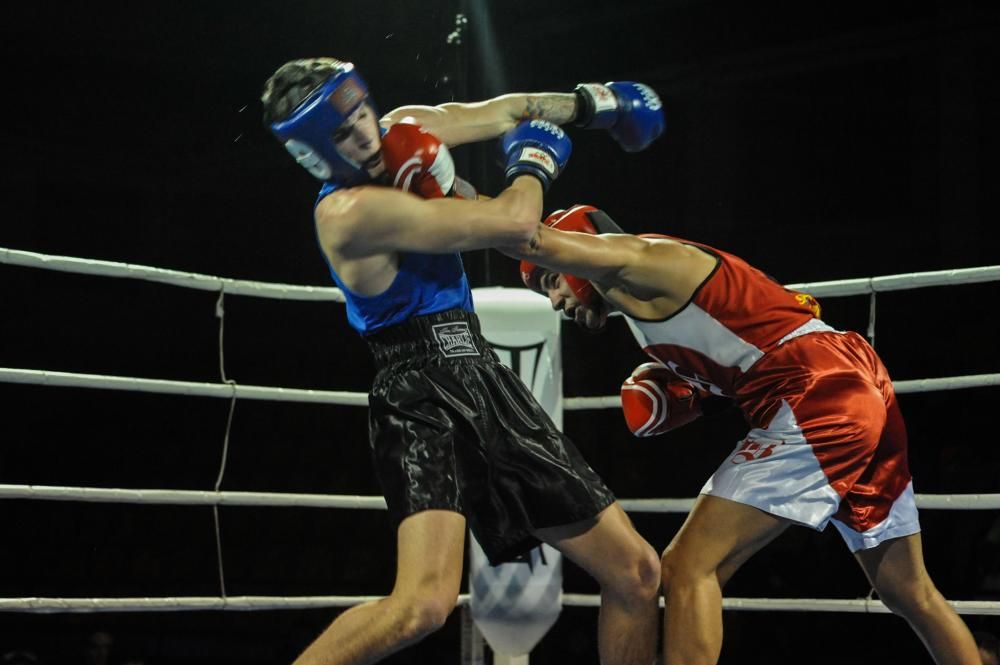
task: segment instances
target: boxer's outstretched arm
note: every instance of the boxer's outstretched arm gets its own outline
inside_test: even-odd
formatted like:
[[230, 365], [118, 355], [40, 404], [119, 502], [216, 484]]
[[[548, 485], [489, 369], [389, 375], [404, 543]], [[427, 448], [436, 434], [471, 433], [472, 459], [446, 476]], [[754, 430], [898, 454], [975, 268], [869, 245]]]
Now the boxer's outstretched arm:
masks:
[[522, 176], [493, 200], [482, 201], [447, 198], [427, 199], [386, 187], [358, 187], [334, 193], [324, 199], [316, 209], [317, 232], [325, 251], [348, 259], [353, 259], [393, 252], [447, 253], [485, 248], [500, 244], [518, 244], [531, 236], [541, 214], [541, 184], [535, 177]]
[[450, 146], [496, 138], [512, 128], [520, 121], [528, 118], [543, 119], [558, 125], [565, 124], [575, 119], [577, 112], [577, 95], [573, 93], [513, 93], [474, 103], [448, 103], [437, 106], [403, 106], [388, 112], [379, 122], [385, 128], [409, 117]]
[[595, 235], [587, 233], [556, 230], [540, 224], [531, 240], [516, 247], [503, 247], [499, 250], [513, 258], [524, 259], [554, 272], [571, 274], [594, 282], [619, 285], [631, 268], [644, 264], [650, 248], [648, 240], [626, 234], [613, 234]]
[[525, 259], [554, 272], [570, 274], [593, 282], [605, 290], [619, 288], [642, 300], [660, 297], [677, 298], [690, 292], [715, 267], [715, 258], [694, 247], [667, 239], [644, 238], [629, 234], [611, 234], [593, 235], [586, 233], [562, 231], [539, 224], [532, 239], [516, 247], [500, 248], [502, 252], [514, 258]]

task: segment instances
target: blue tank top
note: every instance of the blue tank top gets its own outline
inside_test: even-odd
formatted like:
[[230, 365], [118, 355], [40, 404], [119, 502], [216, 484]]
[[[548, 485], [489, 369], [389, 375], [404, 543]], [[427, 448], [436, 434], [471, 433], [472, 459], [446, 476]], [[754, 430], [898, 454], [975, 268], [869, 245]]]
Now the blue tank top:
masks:
[[[458, 307], [472, 313], [473, 307], [471, 292], [460, 254], [456, 253], [446, 254], [398, 253], [398, 273], [388, 288], [380, 294], [373, 296], [366, 296], [354, 293], [347, 288], [321, 250], [334, 281], [345, 295], [348, 320], [351, 326], [362, 335], [367, 335], [417, 316], [435, 313]], [[316, 203], [340, 187], [330, 182], [323, 184]]]

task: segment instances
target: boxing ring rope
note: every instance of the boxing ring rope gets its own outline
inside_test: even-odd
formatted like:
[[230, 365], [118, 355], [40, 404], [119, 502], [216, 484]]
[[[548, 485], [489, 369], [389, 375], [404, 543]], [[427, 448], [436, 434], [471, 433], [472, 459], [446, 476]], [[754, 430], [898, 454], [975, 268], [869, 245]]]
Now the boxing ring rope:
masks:
[[[10, 499], [112, 503], [212, 506], [252, 506], [384, 510], [386, 505], [383, 497], [373, 496], [220, 491], [106, 488], [0, 484], [0, 499]], [[1000, 510], [1000, 492], [961, 495], [951, 494], [940, 495], [915, 494], [918, 508], [946, 510]], [[649, 513], [687, 513], [693, 505], [695, 498], [678, 499], [620, 499], [619, 502], [626, 511]]]
[[[153, 612], [207, 610], [246, 611], [337, 608], [345, 608], [382, 598], [382, 596], [320, 596], [298, 597], [264, 596], [230, 596], [224, 597], [99, 598], [30, 598], [0, 599], [0, 612], [61, 613], [131, 612]], [[723, 610], [869, 613], [892, 614], [881, 601], [872, 598], [854, 599], [785, 599], [763, 598], [723, 598]], [[989, 601], [947, 601], [959, 614], [974, 615], [1000, 615], [1000, 603]], [[600, 595], [562, 593], [561, 598], [563, 606], [596, 608], [600, 606]], [[456, 606], [468, 605], [468, 594], [460, 594]], [[665, 606], [661, 597], [659, 607]]]
[[[151, 379], [11, 368], [0, 368], [0, 382], [66, 387], [108, 389], [193, 396], [202, 396], [249, 399], [356, 406], [367, 406], [367, 393], [238, 385]], [[900, 394], [971, 388], [1000, 385], [1000, 373], [902, 381], [893, 381], [894, 390]], [[564, 410], [579, 410], [620, 407], [620, 395], [564, 398]]]
[[0, 247], [0, 264], [37, 268], [55, 271], [111, 277], [140, 279], [194, 289], [228, 293], [234, 295], [254, 296], [287, 300], [326, 301], [346, 302], [342, 293], [338, 288], [266, 283], [232, 279], [124, 263], [44, 254]]
[[[47, 255], [0, 247], [0, 264], [112, 277], [137, 279], [220, 293], [216, 311], [220, 319], [220, 365], [223, 383], [189, 382], [0, 367], [0, 382], [66, 387], [107, 389], [196, 396], [367, 406], [367, 393], [240, 385], [226, 378], [222, 361], [222, 297], [227, 294], [291, 300], [345, 302], [340, 289], [244, 281], [123, 263]], [[220, 491], [224, 462], [214, 491], [101, 488], [0, 484], [0, 499], [41, 500], [213, 506], [265, 506], [385, 510], [383, 497]], [[350, 606], [378, 598], [374, 596], [321, 596], [299, 597], [263, 596], [226, 596], [220, 562], [222, 597], [102, 598], [0, 598], [0, 611], [45, 613], [66, 612], [297, 609]], [[1000, 281], [1000, 265], [972, 268], [788, 285], [791, 289], [805, 291], [819, 298], [871, 294], [869, 338], [874, 339], [875, 293], [926, 287]], [[801, 599], [725, 598], [723, 609], [740, 610], [890, 613], [880, 601], [872, 599]], [[1000, 373], [893, 382], [898, 393], [938, 391], [1000, 385]], [[915, 495], [919, 508], [949, 510], [1000, 510], [1000, 493], [960, 495]], [[627, 512], [686, 513], [695, 501], [691, 499], [622, 499], [620, 503]], [[620, 396], [616, 396], [565, 398], [565, 410], [620, 407]], [[1000, 601], [948, 601], [961, 614], [1000, 615]], [[564, 606], [598, 607], [599, 595], [561, 594]], [[462, 595], [459, 604], [468, 603], [468, 596]]]

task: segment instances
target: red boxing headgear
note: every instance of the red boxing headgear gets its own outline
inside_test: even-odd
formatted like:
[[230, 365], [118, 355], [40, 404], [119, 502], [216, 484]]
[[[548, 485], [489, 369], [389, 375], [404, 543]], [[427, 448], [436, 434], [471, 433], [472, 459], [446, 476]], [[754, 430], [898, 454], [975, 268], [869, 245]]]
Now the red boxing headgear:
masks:
[[[605, 213], [590, 205], [576, 205], [567, 210], [557, 210], [550, 214], [543, 222], [546, 226], [564, 231], [581, 232], [595, 235], [601, 232], [622, 233], [621, 229]], [[572, 275], [562, 274], [563, 278], [581, 304], [586, 307], [594, 307], [600, 302], [600, 296], [589, 281]], [[520, 271], [523, 283], [535, 292], [546, 295], [541, 288], [540, 281], [545, 269], [526, 260], [520, 262]]]

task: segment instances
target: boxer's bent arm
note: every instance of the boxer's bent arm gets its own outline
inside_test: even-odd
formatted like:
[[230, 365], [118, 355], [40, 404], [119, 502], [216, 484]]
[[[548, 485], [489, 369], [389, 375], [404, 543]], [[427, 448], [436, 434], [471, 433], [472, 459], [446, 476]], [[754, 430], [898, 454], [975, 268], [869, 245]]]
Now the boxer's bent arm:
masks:
[[555, 272], [571, 274], [594, 282], [605, 289], [622, 288], [638, 298], [647, 299], [662, 297], [684, 300], [715, 268], [716, 259], [699, 249], [670, 240], [641, 238], [630, 234], [613, 234], [593, 235], [585, 233], [561, 231], [540, 224], [533, 239], [511, 251], [503, 250], [507, 255], [525, 259]]
[[502, 252], [514, 258], [527, 260], [554, 272], [566, 273], [595, 282], [616, 282], [626, 267], [640, 260], [647, 244], [645, 240], [632, 235], [606, 234], [602, 235], [556, 230], [540, 224], [531, 240], [516, 247], [501, 248]]
[[521, 243], [530, 238], [541, 215], [541, 185], [535, 177], [525, 176], [518, 179], [498, 196], [486, 201], [445, 198], [425, 200], [414, 195], [385, 187], [360, 187], [335, 193], [325, 198], [316, 209], [316, 223], [320, 240], [326, 250], [346, 258], [358, 258], [391, 252], [407, 251], [429, 253], [446, 253]]
[[379, 121], [385, 129], [407, 117], [411, 118], [447, 145], [452, 146], [495, 138], [510, 130], [520, 121], [527, 118], [540, 118], [556, 124], [566, 124], [576, 117], [577, 96], [573, 93], [540, 93], [534, 94], [514, 93], [475, 103], [448, 103], [437, 106], [404, 106], [391, 111]]

